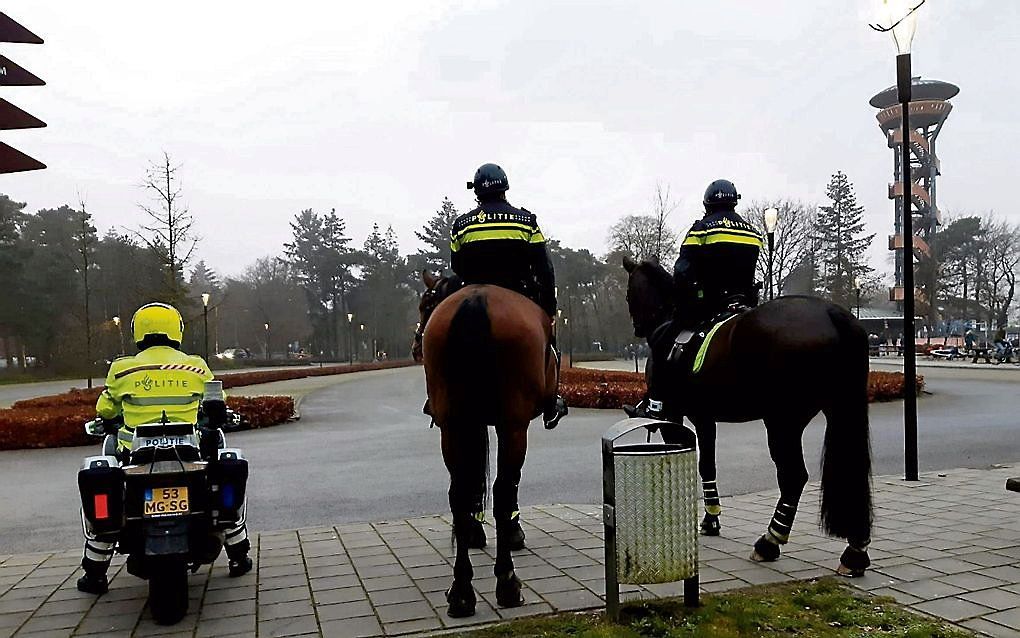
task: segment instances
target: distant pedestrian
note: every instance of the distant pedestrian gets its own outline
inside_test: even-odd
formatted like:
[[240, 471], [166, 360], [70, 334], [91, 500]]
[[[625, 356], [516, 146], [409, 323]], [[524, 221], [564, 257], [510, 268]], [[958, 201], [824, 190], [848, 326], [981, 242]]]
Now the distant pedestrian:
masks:
[[965, 348], [968, 352], [973, 350], [975, 343], [975, 337], [972, 329], [968, 329], [965, 334]]

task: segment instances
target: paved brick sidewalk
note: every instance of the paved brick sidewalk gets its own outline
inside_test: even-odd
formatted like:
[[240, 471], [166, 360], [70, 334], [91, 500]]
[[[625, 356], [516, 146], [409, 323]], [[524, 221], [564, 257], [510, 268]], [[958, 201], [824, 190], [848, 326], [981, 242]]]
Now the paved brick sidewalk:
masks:
[[[558, 505], [525, 509], [528, 549], [516, 556], [517, 571], [526, 584], [526, 607], [501, 611], [494, 606], [491, 558], [477, 551], [476, 585], [481, 595], [476, 617], [455, 621], [445, 618], [444, 590], [450, 583], [452, 550], [448, 518], [436, 516], [386, 523], [346, 525], [260, 534], [258, 538], [258, 571], [239, 579], [228, 579], [223, 561], [192, 576], [192, 614], [171, 628], [154, 626], [145, 609], [146, 584], [123, 572], [123, 560], [118, 557], [110, 593], [97, 600], [74, 590], [79, 550], [0, 557], [0, 637], [113, 636], [323, 636], [354, 637], [424, 633], [525, 615], [599, 607], [604, 593], [600, 507]], [[992, 636], [1020, 636], [1020, 495], [1004, 492], [1003, 484], [1018, 468], [957, 470], [942, 474], [925, 473], [919, 483], [906, 483], [895, 478], [876, 478], [876, 528], [872, 548], [873, 572], [851, 583]], [[724, 499], [723, 537], [701, 539], [701, 583], [708, 592], [832, 573], [844, 545], [817, 532], [817, 484], [808, 486], [791, 542], [778, 562], [765, 566], [747, 560], [751, 545], [769, 521], [777, 493], [767, 492]], [[628, 589], [630, 598], [680, 594], [680, 583]]]

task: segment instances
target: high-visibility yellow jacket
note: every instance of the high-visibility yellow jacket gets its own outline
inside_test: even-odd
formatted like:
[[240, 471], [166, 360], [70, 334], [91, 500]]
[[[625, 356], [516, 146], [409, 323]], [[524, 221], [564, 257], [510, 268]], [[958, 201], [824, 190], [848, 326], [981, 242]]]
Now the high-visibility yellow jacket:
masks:
[[99, 397], [96, 407], [98, 415], [106, 419], [112, 419], [122, 414], [125, 426], [118, 432], [118, 446], [121, 450], [130, 448], [135, 425], [159, 422], [165, 413], [168, 420], [195, 423], [203, 394], [205, 381], [214, 379], [207, 363], [199, 356], [189, 355], [168, 346], [153, 346], [134, 355], [116, 359], [111, 365], [106, 381], [106, 387]]

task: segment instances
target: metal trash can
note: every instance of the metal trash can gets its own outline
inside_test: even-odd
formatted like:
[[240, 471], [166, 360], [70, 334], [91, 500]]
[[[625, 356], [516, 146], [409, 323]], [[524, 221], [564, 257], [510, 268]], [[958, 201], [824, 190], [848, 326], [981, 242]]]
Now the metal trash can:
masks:
[[[665, 421], [633, 418], [620, 421], [602, 436], [607, 614], [614, 619], [619, 615], [619, 584], [645, 584], [684, 581], [684, 603], [690, 607], [698, 605], [698, 481], [696, 439], [694, 433], [681, 424]], [[640, 428], [651, 429], [662, 428], [682, 428], [684, 443], [645, 443], [616, 445], [616, 440]]]

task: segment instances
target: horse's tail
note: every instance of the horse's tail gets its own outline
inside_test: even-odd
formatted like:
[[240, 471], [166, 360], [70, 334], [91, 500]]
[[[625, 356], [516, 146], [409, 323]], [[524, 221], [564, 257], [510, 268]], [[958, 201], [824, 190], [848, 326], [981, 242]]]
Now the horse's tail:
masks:
[[451, 506], [456, 515], [457, 511], [477, 513], [484, 510], [484, 502], [488, 484], [489, 456], [488, 422], [491, 409], [491, 385], [497, 381], [486, 370], [493, 370], [497, 365], [486, 300], [483, 295], [471, 295], [463, 300], [450, 321], [445, 348], [444, 375], [448, 400], [453, 402], [449, 408], [450, 422], [444, 425], [450, 429], [447, 441], [452, 453], [451, 474]]
[[839, 335], [838, 345], [833, 355], [832, 367], [837, 372], [823, 410], [826, 420], [822, 465], [821, 492], [821, 522], [824, 530], [834, 536], [847, 539], [853, 544], [869, 541], [873, 514], [871, 492], [871, 453], [869, 437], [868, 404], [868, 380], [869, 370], [867, 333], [845, 309], [832, 307], [829, 311], [830, 318]]

